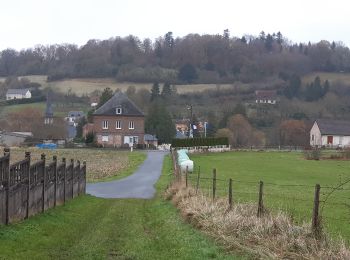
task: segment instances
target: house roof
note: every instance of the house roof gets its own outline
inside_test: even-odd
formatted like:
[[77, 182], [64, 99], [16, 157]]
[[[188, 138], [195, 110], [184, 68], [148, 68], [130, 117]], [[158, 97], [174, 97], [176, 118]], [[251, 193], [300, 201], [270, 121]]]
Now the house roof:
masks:
[[157, 141], [158, 140], [155, 135], [147, 134], [145, 134], [144, 137], [144, 141]]
[[275, 99], [276, 97], [276, 91], [274, 90], [259, 90], [255, 91], [256, 98], [259, 99]]
[[30, 90], [28, 89], [8, 89], [7, 92], [8, 95], [24, 95]]
[[69, 111], [68, 113], [68, 117], [80, 117], [84, 116], [84, 112], [82, 111]]
[[122, 109], [122, 114], [120, 115], [133, 116], [144, 116], [143, 112], [123, 93], [119, 91], [114, 94], [112, 98], [110, 99], [103, 105], [94, 112], [94, 115], [116, 115], [116, 108], [121, 107]]
[[350, 121], [346, 121], [329, 119], [317, 119], [316, 122], [320, 130], [321, 134], [326, 135], [324, 134], [335, 135], [343, 135], [350, 136]]

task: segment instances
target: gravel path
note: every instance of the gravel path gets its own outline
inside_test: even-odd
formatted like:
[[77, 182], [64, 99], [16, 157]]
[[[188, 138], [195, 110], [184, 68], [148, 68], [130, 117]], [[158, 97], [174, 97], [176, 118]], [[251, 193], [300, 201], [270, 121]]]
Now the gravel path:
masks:
[[87, 184], [87, 193], [97, 197], [106, 198], [136, 198], [149, 199], [153, 197], [156, 191], [154, 185], [157, 181], [161, 174], [164, 156], [168, 153], [167, 152], [161, 151], [148, 151], [146, 159], [141, 166], [137, 169], [135, 173], [123, 179], [108, 182], [104, 182], [89, 184]]

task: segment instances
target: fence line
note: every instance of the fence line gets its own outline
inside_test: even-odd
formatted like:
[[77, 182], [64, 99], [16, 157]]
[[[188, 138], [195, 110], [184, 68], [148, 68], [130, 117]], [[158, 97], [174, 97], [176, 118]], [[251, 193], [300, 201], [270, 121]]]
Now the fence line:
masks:
[[[183, 173], [177, 163], [177, 154], [175, 149], [172, 153], [173, 165], [175, 181], [181, 182], [186, 181], [186, 187], [193, 186], [197, 195], [199, 190], [203, 190], [204, 194], [214, 200], [219, 196], [225, 196], [227, 200], [228, 209], [231, 209], [234, 202], [239, 200], [236, 196], [241, 194], [246, 198], [244, 195], [251, 195], [249, 201], [251, 201], [252, 196], [254, 196], [257, 204], [257, 216], [260, 217], [264, 215], [266, 211], [266, 206], [264, 202], [264, 196], [270, 196], [285, 199], [294, 204], [294, 200], [300, 203], [310, 203], [310, 216], [312, 231], [316, 238], [319, 236], [322, 229], [321, 225], [324, 224], [325, 219], [336, 219], [334, 218], [322, 215], [324, 206], [325, 206], [330, 195], [336, 191], [349, 191], [350, 189], [339, 186], [332, 187], [330, 186], [321, 187], [318, 183], [315, 186], [302, 184], [283, 184], [267, 182], [247, 181], [236, 180], [232, 178], [226, 179], [217, 178], [217, 173], [215, 168], [213, 169], [212, 176], [213, 177], [203, 176], [200, 167], [194, 169], [192, 174], [188, 174], [188, 169]], [[296, 193], [296, 188], [310, 188], [310, 196], [300, 197], [291, 197], [289, 191], [285, 190], [286, 187], [294, 188], [293, 193]], [[274, 194], [268, 191], [268, 187], [282, 187], [281, 192], [284, 194]], [[253, 183], [256, 192], [246, 191], [246, 187], [243, 190], [237, 189], [237, 185], [242, 188], [241, 184], [245, 185], [246, 183], [251, 189]], [[336, 205], [347, 206], [350, 210], [350, 203], [331, 202], [329, 206]], [[335, 218], [340, 220], [344, 220], [341, 218]]]
[[4, 154], [0, 159], [0, 223], [7, 224], [28, 218], [55, 206], [63, 204], [68, 200], [85, 193], [86, 187], [86, 165], [85, 161], [81, 166], [79, 160], [74, 167], [74, 160], [70, 160], [70, 165], [66, 166], [66, 161], [63, 157], [62, 163], [58, 164], [56, 155], [52, 157], [52, 162], [47, 164], [45, 154], [42, 154], [40, 160], [31, 165], [31, 154], [26, 152], [23, 160], [14, 163], [10, 166], [10, 149], [4, 148]]

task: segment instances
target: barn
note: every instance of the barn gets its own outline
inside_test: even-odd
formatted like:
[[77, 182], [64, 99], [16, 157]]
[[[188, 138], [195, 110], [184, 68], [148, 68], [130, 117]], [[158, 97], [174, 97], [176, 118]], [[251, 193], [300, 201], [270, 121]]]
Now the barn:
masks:
[[310, 145], [313, 147], [326, 147], [335, 148], [342, 147], [340, 148], [346, 147], [350, 147], [350, 122], [348, 121], [327, 119], [319, 119], [314, 122], [313, 126], [310, 131]]

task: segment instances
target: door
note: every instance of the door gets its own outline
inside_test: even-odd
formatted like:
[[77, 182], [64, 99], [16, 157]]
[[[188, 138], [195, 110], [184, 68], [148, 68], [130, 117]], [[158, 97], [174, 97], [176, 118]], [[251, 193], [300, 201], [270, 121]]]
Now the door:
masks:
[[331, 144], [332, 146], [333, 142], [333, 136], [327, 136], [327, 144]]

